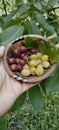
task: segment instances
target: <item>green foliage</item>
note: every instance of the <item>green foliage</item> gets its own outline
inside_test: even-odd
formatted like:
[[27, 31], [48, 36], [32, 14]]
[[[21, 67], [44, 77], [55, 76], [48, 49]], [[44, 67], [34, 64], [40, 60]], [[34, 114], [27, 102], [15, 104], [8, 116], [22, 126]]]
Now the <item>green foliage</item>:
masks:
[[18, 25], [13, 25], [15, 26], [12, 26], [4, 30], [0, 35], [0, 41], [1, 39], [0, 44], [6, 45], [5, 46], [14, 40], [16, 40], [16, 38], [21, 36], [23, 32], [23, 27], [22, 27]]
[[28, 33], [31, 34], [37, 34], [41, 35], [40, 29], [37, 27], [36, 23], [32, 20], [31, 20], [27, 22]]
[[59, 91], [59, 72], [58, 74], [59, 70], [59, 63], [58, 63], [56, 68], [54, 72], [53, 71], [53, 75], [48, 78], [47, 78], [45, 86], [46, 87], [46, 91], [48, 94], [54, 92], [55, 91]]
[[39, 23], [43, 28], [44, 29], [52, 34], [56, 31], [55, 30], [54, 27], [53, 27], [47, 23], [47, 22], [43, 16], [42, 14], [37, 14], [36, 17]]
[[8, 126], [9, 129], [7, 130], [58, 130], [59, 128], [59, 93], [57, 92], [55, 93], [54, 93], [48, 96], [47, 99], [46, 101], [45, 99], [45, 103], [43, 108], [42, 111], [37, 112], [35, 111], [34, 110], [28, 98], [28, 96], [26, 100], [26, 101], [21, 109], [15, 113], [11, 114], [10, 117], [9, 121]]
[[33, 39], [29, 36], [27, 37], [26, 37], [25, 41], [23, 43], [26, 47], [30, 49], [31, 48], [36, 47], [37, 41], [36, 37], [35, 39]]
[[41, 109], [42, 109], [43, 105], [43, 100], [41, 92], [39, 85], [36, 86], [32, 88], [28, 91], [29, 97], [30, 100], [34, 108], [37, 112]]
[[0, 130], [4, 130], [2, 129], [7, 130], [7, 119], [4, 117], [0, 117]]
[[47, 54], [49, 56], [51, 64], [52, 64], [59, 61], [59, 48], [55, 47], [57, 46], [55, 45], [50, 41], [46, 41], [48, 42], [41, 41], [39, 45], [39, 48], [40, 52], [44, 53], [42, 54]]

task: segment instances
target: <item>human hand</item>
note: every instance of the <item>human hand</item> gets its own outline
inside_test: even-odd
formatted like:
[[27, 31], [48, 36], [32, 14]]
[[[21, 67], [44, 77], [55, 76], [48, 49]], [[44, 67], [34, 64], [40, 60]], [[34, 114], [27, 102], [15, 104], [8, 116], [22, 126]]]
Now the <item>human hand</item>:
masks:
[[[4, 115], [11, 107], [14, 103], [17, 98], [24, 92], [35, 85], [39, 83], [38, 82], [36, 83], [21, 83], [18, 81], [17, 81], [8, 75], [6, 71], [5, 70], [3, 63], [3, 61], [1, 61], [0, 64], [0, 116]], [[4, 54], [4, 50], [5, 50], [4, 46], [1, 46], [0, 49], [0, 59], [2, 59]]]

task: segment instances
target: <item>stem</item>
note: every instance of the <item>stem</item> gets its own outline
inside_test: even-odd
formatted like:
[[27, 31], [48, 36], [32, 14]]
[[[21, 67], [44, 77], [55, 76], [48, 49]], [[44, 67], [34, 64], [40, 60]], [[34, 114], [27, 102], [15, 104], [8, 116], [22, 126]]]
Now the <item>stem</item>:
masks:
[[4, 8], [5, 14], [7, 15], [6, 7], [5, 2], [4, 0], [2, 0], [2, 1]]

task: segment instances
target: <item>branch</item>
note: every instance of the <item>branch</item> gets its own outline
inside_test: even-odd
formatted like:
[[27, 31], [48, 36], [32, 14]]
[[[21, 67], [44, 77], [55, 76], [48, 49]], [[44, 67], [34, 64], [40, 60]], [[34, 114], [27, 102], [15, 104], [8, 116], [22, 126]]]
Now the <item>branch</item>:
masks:
[[4, 8], [5, 14], [7, 15], [6, 7], [5, 2], [4, 0], [2, 0], [2, 1]]

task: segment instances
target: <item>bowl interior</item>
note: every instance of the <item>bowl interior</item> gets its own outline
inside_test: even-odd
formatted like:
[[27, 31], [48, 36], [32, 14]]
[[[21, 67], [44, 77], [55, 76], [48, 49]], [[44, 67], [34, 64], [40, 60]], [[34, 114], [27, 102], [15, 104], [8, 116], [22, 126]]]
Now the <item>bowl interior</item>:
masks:
[[37, 38], [37, 40], [39, 43], [42, 39], [45, 43], [47, 39], [46, 39], [43, 37], [39, 35], [26, 35], [22, 37], [23, 38], [18, 40], [17, 38], [16, 42], [13, 42], [8, 45], [5, 51], [4, 60], [4, 66], [8, 74], [14, 78], [16, 78], [16, 79], [21, 81], [24, 82], [38, 82], [39, 80], [39, 82], [48, 77], [54, 70], [56, 66], [56, 64], [50, 65], [50, 67], [46, 69], [44, 74], [40, 76], [39, 76], [33, 75], [35, 76], [31, 75], [27, 77], [24, 77], [20, 74], [22, 73], [16, 72], [12, 72], [10, 69], [10, 67], [8, 63], [8, 59], [11, 58], [12, 58], [12, 53], [14, 49], [18, 49], [21, 45], [22, 42], [25, 41], [26, 37], [29, 36], [33, 39]]

